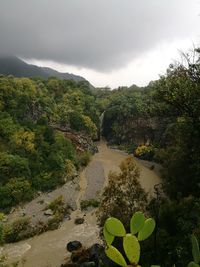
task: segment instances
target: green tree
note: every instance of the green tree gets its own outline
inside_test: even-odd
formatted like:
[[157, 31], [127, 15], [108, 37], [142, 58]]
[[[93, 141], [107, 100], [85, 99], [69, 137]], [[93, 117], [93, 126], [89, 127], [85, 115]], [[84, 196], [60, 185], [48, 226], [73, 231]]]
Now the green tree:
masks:
[[138, 168], [133, 158], [129, 157], [124, 161], [120, 164], [120, 170], [121, 170], [119, 174], [115, 173], [110, 173], [108, 179], [108, 184], [105, 188], [102, 197], [99, 209], [99, 220], [101, 225], [103, 225], [107, 217], [115, 217], [119, 218], [126, 227], [130, 226], [126, 224], [129, 222], [129, 219], [132, 215], [138, 209], [145, 211], [145, 207], [147, 203], [147, 195], [140, 185], [139, 179], [140, 173]]

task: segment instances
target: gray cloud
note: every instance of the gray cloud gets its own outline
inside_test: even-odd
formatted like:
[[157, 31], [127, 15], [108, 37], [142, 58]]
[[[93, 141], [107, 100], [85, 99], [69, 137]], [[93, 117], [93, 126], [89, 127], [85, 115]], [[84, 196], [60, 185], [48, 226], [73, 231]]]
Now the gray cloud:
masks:
[[0, 53], [14, 54], [26, 58], [31, 58], [43, 60], [52, 60], [58, 62], [74, 65], [80, 67], [86, 67], [101, 71], [107, 71], [119, 68], [129, 63], [130, 61], [153, 48], [160, 43], [189, 38], [198, 34], [198, 30], [200, 27], [200, 19], [198, 15], [200, 12], [200, 5], [199, 0], [0, 0]]

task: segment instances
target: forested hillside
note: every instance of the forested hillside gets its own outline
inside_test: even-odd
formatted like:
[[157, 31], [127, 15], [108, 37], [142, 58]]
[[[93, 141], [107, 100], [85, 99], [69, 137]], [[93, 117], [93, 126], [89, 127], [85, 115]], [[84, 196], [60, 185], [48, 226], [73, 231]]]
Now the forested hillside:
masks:
[[81, 164], [85, 164], [89, 155], [91, 149], [87, 145], [84, 147], [73, 142], [71, 138], [67, 136], [70, 132], [76, 136], [78, 132], [87, 138], [91, 144], [97, 136], [97, 129], [99, 121], [99, 115], [95, 105], [95, 98], [89, 87], [87, 82], [62, 81], [55, 78], [50, 78], [49, 80], [22, 78], [18, 78], [2, 76], [0, 78], [0, 209], [7, 209], [21, 202], [31, 200], [35, 195], [38, 190], [46, 191], [54, 189], [57, 186], [66, 182], [66, 178], [69, 174], [72, 167], [78, 169]]

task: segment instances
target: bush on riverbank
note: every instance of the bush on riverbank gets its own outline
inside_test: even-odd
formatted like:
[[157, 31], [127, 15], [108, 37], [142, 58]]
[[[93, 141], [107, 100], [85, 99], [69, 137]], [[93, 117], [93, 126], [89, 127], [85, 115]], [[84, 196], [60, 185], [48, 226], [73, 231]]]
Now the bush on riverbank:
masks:
[[50, 204], [46, 206], [45, 210], [51, 210], [52, 214], [47, 221], [38, 221], [38, 223], [34, 225], [31, 222], [31, 218], [27, 217], [23, 217], [17, 219], [11, 223], [0, 223], [0, 244], [7, 243], [11, 243], [19, 241], [33, 236], [38, 235], [49, 230], [54, 230], [58, 228], [63, 220], [65, 216], [69, 216], [70, 212], [70, 207], [64, 201], [62, 196], [59, 196], [59, 197], [53, 200]]
[[87, 210], [87, 208], [92, 207], [97, 208], [99, 205], [99, 201], [95, 199], [91, 199], [87, 200], [82, 200], [80, 204], [81, 208], [81, 210]]
[[77, 158], [77, 161], [80, 166], [86, 167], [89, 163], [91, 160], [91, 153], [88, 151], [84, 151], [84, 152], [80, 154]]
[[138, 146], [135, 151], [134, 154], [134, 156], [139, 158], [139, 159], [151, 161], [153, 160], [155, 152], [154, 153], [154, 148], [151, 146], [150, 146], [140, 145], [142, 146]]

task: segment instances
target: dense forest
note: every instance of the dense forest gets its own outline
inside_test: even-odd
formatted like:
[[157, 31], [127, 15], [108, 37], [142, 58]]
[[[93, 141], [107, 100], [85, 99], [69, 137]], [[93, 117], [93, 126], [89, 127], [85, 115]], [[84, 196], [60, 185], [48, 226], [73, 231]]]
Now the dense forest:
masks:
[[87, 161], [90, 152], [88, 147], [77, 150], [77, 146], [65, 135], [70, 132], [80, 132], [91, 140], [97, 138], [97, 129], [99, 121], [99, 114], [96, 107], [95, 97], [89, 87], [87, 82], [62, 81], [55, 78], [50, 78], [49, 80], [22, 78], [15, 78], [11, 76], [0, 76], [0, 184], [0, 208], [5, 210], [21, 202], [30, 200], [36, 195], [37, 191], [46, 191], [54, 189], [57, 186], [66, 182], [66, 178], [72, 168], [78, 168]]
[[[130, 159], [121, 166], [122, 174], [116, 177], [113, 175], [111, 180], [120, 183], [121, 178], [125, 187], [127, 180], [127, 199], [122, 196], [120, 202], [109, 206], [107, 213], [103, 214], [101, 219], [110, 214], [114, 215], [127, 209], [130, 213], [134, 211], [131, 206], [121, 209], [121, 205], [125, 205], [136, 202], [141, 203], [137, 209], [141, 209], [156, 220], [156, 230], [153, 236], [142, 246], [141, 266], [149, 266], [148, 262], [154, 262], [163, 266], [186, 266], [191, 259], [191, 251], [190, 236], [193, 232], [200, 239], [200, 107], [200, 52], [197, 48], [192, 54], [183, 55], [182, 63], [175, 63], [170, 65], [165, 75], [161, 76], [159, 80], [151, 82], [148, 86], [141, 88], [134, 85], [130, 87], [121, 87], [112, 91], [107, 88], [94, 88], [88, 83], [84, 81], [80, 82], [61, 80], [52, 77], [47, 80], [39, 78], [16, 78], [12, 76], [0, 76], [0, 210], [5, 213], [21, 202], [28, 201], [35, 197], [39, 191], [49, 191], [66, 182], [66, 176], [70, 179], [70, 169], [87, 165], [92, 148], [78, 146], [71, 136], [80, 134], [86, 137], [90, 143], [98, 139], [100, 122], [100, 116], [103, 117], [102, 134], [107, 141], [109, 146], [113, 146], [125, 150], [139, 158], [160, 163], [162, 167], [162, 184], [155, 188], [157, 197], [149, 199], [136, 181], [129, 176], [129, 168], [132, 164]], [[107, 186], [104, 193], [104, 199], [118, 201], [111, 192]], [[118, 194], [118, 187], [116, 182], [116, 187], [111, 183], [113, 194]], [[121, 214], [121, 220], [126, 226], [128, 217]], [[138, 177], [138, 172], [134, 169]]]

